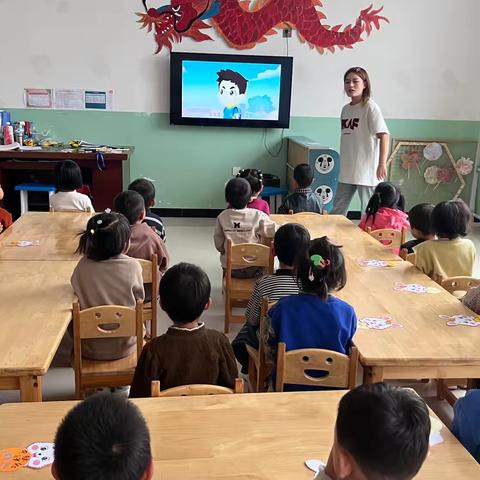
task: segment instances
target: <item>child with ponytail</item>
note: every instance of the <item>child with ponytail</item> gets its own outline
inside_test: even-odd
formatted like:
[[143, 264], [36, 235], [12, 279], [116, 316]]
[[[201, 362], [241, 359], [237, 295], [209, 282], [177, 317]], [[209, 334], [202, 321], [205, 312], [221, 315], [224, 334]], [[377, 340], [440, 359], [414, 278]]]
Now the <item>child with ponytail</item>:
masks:
[[[326, 236], [311, 241], [308, 247], [298, 256], [294, 270], [300, 289], [300, 294], [281, 298], [269, 311], [265, 328], [268, 329], [266, 351], [269, 359], [276, 365], [277, 346], [280, 341], [286, 343], [286, 351], [307, 348], [327, 349], [348, 355], [353, 335], [356, 331], [357, 321], [353, 307], [336, 297], [331, 293], [342, 289], [346, 283], [346, 271], [344, 258], [340, 247], [331, 243]], [[311, 389], [298, 386], [291, 386], [290, 390]], [[289, 390], [288, 385], [284, 390]]]
[[401, 230], [404, 228], [410, 228], [407, 214], [403, 211], [405, 206], [405, 199], [399, 188], [391, 183], [387, 182], [382, 182], [377, 185], [372, 196], [367, 204], [366, 213], [362, 218], [359, 227], [365, 231], [369, 226], [372, 230], [387, 229]]

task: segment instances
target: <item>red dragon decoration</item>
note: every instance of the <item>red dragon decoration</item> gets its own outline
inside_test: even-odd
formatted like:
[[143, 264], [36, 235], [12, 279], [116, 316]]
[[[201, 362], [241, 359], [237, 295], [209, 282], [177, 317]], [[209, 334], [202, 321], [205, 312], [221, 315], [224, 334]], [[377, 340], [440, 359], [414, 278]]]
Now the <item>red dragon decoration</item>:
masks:
[[143, 1], [146, 13], [136, 13], [141, 18], [137, 21], [150, 32], [154, 28], [158, 54], [165, 47], [171, 50], [173, 42], [181, 42], [184, 37], [189, 37], [197, 41], [213, 40], [210, 36], [202, 31], [214, 27], [231, 47], [238, 49], [251, 49], [258, 43], [267, 41], [268, 36], [276, 34], [278, 29], [296, 29], [299, 39], [322, 54], [327, 50], [333, 53], [336, 49], [353, 48], [354, 44], [363, 41], [362, 34], [369, 35], [374, 27], [379, 30], [381, 21], [390, 22], [386, 17], [379, 15], [383, 8], [373, 9], [372, 5], [361, 11], [354, 25], [349, 24], [342, 29], [342, 25], [329, 26], [321, 22], [327, 17], [318, 8], [322, 6], [321, 0], [257, 0], [252, 9], [250, 0], [171, 0], [170, 4], [156, 9], [147, 7], [146, 0]]

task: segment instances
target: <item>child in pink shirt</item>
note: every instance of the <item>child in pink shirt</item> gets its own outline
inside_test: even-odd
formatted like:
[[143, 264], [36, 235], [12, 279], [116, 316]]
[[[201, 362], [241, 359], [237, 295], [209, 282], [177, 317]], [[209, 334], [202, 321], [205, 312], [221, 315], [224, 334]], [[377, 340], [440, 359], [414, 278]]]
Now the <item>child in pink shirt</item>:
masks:
[[252, 194], [251, 195], [250, 201], [247, 206], [247, 208], [251, 208], [259, 210], [263, 212], [268, 215], [270, 215], [270, 208], [268, 203], [264, 200], [259, 197], [263, 189], [263, 175], [261, 171], [256, 169], [243, 169], [238, 173], [237, 178], [245, 178], [249, 183], [251, 187]]

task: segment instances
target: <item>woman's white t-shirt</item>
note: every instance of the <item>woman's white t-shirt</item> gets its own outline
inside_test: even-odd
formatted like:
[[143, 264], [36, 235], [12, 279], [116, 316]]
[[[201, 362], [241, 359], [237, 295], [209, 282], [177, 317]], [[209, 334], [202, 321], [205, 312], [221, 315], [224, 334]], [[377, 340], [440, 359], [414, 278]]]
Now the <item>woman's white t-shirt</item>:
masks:
[[340, 175], [338, 180], [343, 183], [366, 186], [376, 186], [379, 182], [376, 176], [379, 158], [379, 140], [376, 135], [380, 133], [389, 133], [380, 109], [377, 104], [370, 99], [365, 105], [361, 103], [354, 105], [348, 104], [343, 107], [341, 117]]
[[49, 200], [50, 206], [52, 208], [59, 211], [64, 210], [77, 210], [82, 211], [89, 210], [94, 213], [93, 205], [90, 199], [87, 195], [74, 191], [70, 192], [58, 192], [51, 196]]

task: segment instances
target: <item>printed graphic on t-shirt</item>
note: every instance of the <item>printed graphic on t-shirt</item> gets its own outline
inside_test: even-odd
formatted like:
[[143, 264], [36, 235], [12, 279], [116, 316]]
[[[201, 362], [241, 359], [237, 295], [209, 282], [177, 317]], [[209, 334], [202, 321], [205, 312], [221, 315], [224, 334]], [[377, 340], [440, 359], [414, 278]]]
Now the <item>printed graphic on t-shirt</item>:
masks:
[[236, 233], [234, 234], [243, 233], [248, 233], [252, 231], [252, 226], [242, 226], [241, 222], [239, 222], [233, 221], [231, 225], [232, 226], [227, 226], [224, 228], [224, 232], [229, 233]]
[[359, 118], [353, 118], [349, 119], [347, 118], [341, 120], [342, 126], [342, 132], [344, 135], [348, 135], [353, 131], [359, 127]]

